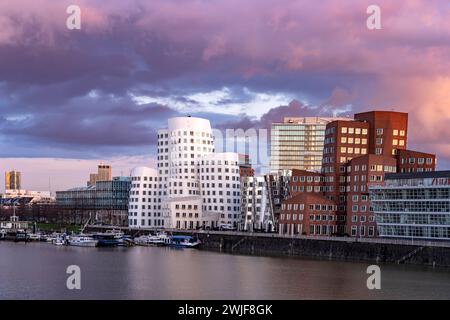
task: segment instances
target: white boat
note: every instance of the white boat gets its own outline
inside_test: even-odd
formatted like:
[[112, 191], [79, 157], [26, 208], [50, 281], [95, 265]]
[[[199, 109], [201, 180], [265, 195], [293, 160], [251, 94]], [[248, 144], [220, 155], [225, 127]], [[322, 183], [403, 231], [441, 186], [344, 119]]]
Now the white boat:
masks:
[[155, 234], [157, 235], [145, 235], [135, 238], [134, 240], [137, 245], [147, 246], [154, 245], [168, 245], [171, 243], [171, 239], [166, 233], [162, 232], [160, 233]]
[[62, 237], [57, 237], [53, 239], [52, 240], [52, 244], [60, 246], [61, 245], [66, 245], [66, 242], [64, 238]]
[[124, 232], [123, 232], [119, 230], [114, 229], [110, 230], [106, 230], [105, 234], [108, 235], [114, 235], [112, 236], [116, 239], [122, 239], [124, 236]]
[[91, 237], [83, 235], [79, 235], [77, 236], [73, 236], [69, 237], [68, 242], [69, 245], [72, 246], [90, 247], [94, 247], [97, 245], [98, 241], [99, 240], [96, 240]]
[[171, 239], [170, 246], [171, 246], [179, 248], [195, 248], [201, 245], [201, 241], [190, 236], [184, 236], [180, 235], [178, 236], [172, 236]]
[[29, 240], [32, 241], [40, 241], [41, 237], [41, 234], [31, 233], [32, 234], [28, 234]]

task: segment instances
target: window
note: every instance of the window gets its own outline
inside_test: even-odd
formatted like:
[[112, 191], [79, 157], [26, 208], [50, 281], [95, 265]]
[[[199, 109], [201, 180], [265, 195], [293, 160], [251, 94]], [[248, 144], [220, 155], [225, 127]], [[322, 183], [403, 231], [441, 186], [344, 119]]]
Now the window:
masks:
[[349, 128], [348, 131], [349, 134], [354, 134], [354, 128]]
[[398, 139], [393, 139], [393, 143], [391, 143], [395, 146], [399, 145], [398, 144]]
[[347, 127], [342, 127], [341, 129], [341, 133], [347, 133]]
[[399, 130], [395, 129], [393, 131], [393, 135], [396, 136], [397, 136], [399, 132], [397, 131]]
[[400, 130], [400, 136], [405, 136], [405, 130]]
[[405, 145], [405, 141], [403, 140], [399, 140], [399, 146], [404, 146]]
[[368, 130], [365, 128], [362, 129], [362, 134], [365, 135], [367, 135]]
[[355, 130], [355, 134], [361, 134], [361, 128], [356, 128]]
[[341, 137], [341, 143], [346, 143], [347, 142], [347, 138], [345, 137]]
[[378, 128], [376, 131], [377, 135], [382, 135], [383, 133], [383, 128]]

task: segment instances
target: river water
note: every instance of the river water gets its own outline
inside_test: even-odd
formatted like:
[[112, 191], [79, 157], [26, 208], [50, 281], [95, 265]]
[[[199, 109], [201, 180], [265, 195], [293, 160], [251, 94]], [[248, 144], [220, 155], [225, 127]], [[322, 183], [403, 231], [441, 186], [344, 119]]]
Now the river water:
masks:
[[[368, 290], [366, 284], [368, 263], [343, 262], [234, 255], [189, 249], [181, 250], [157, 247], [101, 248], [61, 247], [45, 243], [22, 243], [0, 242], [0, 299], [267, 299], [450, 299], [450, 270], [415, 266], [381, 265], [381, 290]], [[69, 265], [78, 265], [81, 271], [81, 290], [67, 290], [66, 282], [69, 275], [65, 271]]]

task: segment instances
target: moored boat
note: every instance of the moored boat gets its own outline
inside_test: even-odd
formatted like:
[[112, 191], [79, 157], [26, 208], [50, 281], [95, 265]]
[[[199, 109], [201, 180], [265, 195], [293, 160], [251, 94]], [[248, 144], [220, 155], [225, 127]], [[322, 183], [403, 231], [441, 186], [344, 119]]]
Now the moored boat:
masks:
[[93, 247], [97, 246], [98, 242], [98, 240], [96, 240], [93, 238], [89, 236], [83, 235], [78, 235], [74, 236], [70, 236], [67, 241], [68, 245], [73, 246], [89, 247]]
[[181, 248], [195, 248], [201, 245], [201, 241], [197, 239], [195, 239], [191, 236], [185, 236], [180, 235], [176, 236], [171, 236], [170, 246]]

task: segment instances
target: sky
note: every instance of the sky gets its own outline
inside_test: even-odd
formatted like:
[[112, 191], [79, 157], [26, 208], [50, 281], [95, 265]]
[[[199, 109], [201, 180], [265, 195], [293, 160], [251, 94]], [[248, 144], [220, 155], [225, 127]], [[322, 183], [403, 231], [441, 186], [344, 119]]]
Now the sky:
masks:
[[[272, 121], [281, 121], [284, 116], [351, 116], [357, 112], [373, 110], [391, 110], [409, 113], [408, 148], [437, 154], [439, 169], [450, 169], [450, 2], [446, 0], [371, 1], [355, 0], [294, 1], [290, 0], [130, 0], [91, 1], [85, 0], [17, 0], [0, 2], [0, 172], [15, 169], [23, 172], [23, 186], [28, 189], [61, 190], [85, 184], [90, 172], [94, 172], [99, 162], [112, 163], [114, 175], [128, 174], [132, 167], [142, 165], [152, 166], [155, 162], [156, 130], [165, 126], [169, 117], [188, 115], [206, 117], [216, 128], [267, 128]], [[77, 4], [81, 10], [81, 30], [69, 30], [66, 26], [67, 6]], [[366, 7], [376, 3], [381, 9], [381, 30], [368, 30]]]

